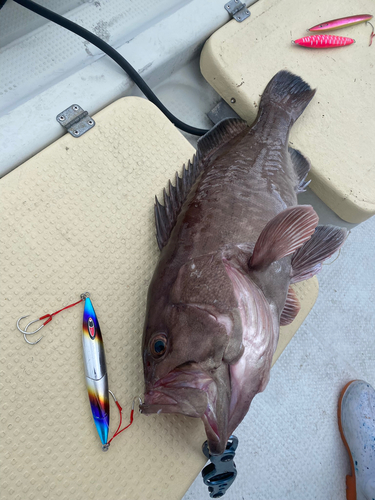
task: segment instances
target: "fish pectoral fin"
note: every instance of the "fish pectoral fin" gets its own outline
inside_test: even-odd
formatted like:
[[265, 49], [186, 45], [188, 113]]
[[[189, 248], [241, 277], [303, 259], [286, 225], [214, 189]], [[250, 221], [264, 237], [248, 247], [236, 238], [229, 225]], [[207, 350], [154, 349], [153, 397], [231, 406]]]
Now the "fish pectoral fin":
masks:
[[311, 205], [301, 205], [287, 208], [278, 214], [268, 222], [258, 238], [254, 248], [253, 254], [249, 262], [249, 267], [253, 270], [263, 268], [268, 266], [273, 262], [293, 253], [307, 241], [314, 232], [319, 220], [317, 215]]
[[213, 154], [228, 143], [232, 139], [233, 139], [249, 128], [245, 120], [237, 118], [228, 118], [219, 122], [201, 138], [197, 141], [197, 149], [198, 155], [201, 161], [205, 161]]
[[311, 238], [300, 247], [294, 254], [291, 263], [292, 267], [291, 284], [308, 279], [318, 273], [321, 269], [323, 261], [335, 253], [343, 244], [348, 234], [346, 229], [329, 225], [316, 227], [315, 231]]
[[293, 321], [298, 314], [300, 310], [301, 306], [298, 298], [295, 292], [292, 287], [289, 287], [285, 305], [280, 317], [280, 325], [283, 326], [287, 325], [293, 322]]
[[292, 162], [296, 172], [298, 179], [299, 183], [296, 188], [296, 192], [299, 193], [304, 192], [306, 188], [310, 181], [305, 181], [307, 175], [311, 167], [309, 160], [299, 151], [293, 148], [289, 147], [288, 149], [290, 156]]

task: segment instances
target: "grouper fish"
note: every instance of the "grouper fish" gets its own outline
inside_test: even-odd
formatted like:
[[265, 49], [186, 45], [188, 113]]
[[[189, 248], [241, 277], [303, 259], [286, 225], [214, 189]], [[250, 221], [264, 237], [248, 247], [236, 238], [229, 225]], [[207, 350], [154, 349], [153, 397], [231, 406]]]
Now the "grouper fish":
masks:
[[210, 453], [216, 456], [224, 451], [229, 437], [247, 413], [254, 395], [264, 390], [269, 380], [272, 358], [277, 346], [280, 325], [290, 324], [299, 312], [300, 304], [291, 284], [310, 278], [320, 270], [324, 261], [340, 248], [346, 238], [346, 229], [329, 226], [318, 226], [318, 217], [311, 205], [297, 205], [297, 194], [305, 189], [310, 163], [300, 152], [287, 146], [290, 128], [314, 96], [315, 91], [299, 77], [286, 71], [279, 71], [268, 84], [261, 98], [258, 115], [252, 127], [240, 119], [227, 119], [220, 122], [198, 141], [196, 156], [183, 169], [182, 179], [176, 173], [175, 186], [169, 181], [169, 195], [164, 190], [164, 205], [156, 199], [155, 210], [157, 240], [161, 253], [149, 289], [143, 339], [143, 354], [145, 385], [145, 396], [141, 411], [145, 413], [177, 413], [203, 419]]

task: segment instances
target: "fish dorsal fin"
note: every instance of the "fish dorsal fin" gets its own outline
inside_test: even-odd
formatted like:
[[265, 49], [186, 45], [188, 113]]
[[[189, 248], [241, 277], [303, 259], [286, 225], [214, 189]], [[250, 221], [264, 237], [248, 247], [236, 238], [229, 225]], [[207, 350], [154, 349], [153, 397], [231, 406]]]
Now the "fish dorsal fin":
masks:
[[263, 268], [268, 266], [273, 262], [282, 258], [294, 252], [306, 242], [312, 235], [318, 223], [318, 217], [312, 206], [308, 205], [288, 207], [270, 220], [262, 231], [256, 242], [253, 253], [249, 263], [250, 268], [255, 269]]
[[296, 191], [299, 193], [304, 192], [310, 181], [305, 181], [307, 175], [311, 167], [309, 160], [299, 151], [293, 148], [289, 147], [288, 150], [299, 181]]
[[292, 258], [292, 267], [291, 284], [308, 279], [318, 273], [321, 269], [323, 261], [335, 253], [343, 244], [347, 236], [347, 229], [328, 225], [326, 226], [318, 226], [311, 238], [296, 251]]
[[197, 141], [197, 150], [202, 161], [206, 160], [217, 151], [232, 139], [236, 137], [249, 127], [245, 121], [238, 118], [228, 118], [219, 122], [208, 132]]
[[289, 287], [285, 305], [280, 317], [280, 325], [283, 326], [290, 324], [295, 318], [298, 314], [300, 310], [301, 306], [298, 298], [293, 288]]
[[202, 170], [202, 163], [199, 159], [198, 155], [194, 155], [192, 163], [189, 159], [187, 166], [184, 166], [181, 179], [176, 171], [175, 186], [169, 180], [169, 195], [164, 188], [163, 192], [164, 205], [161, 204], [155, 196], [155, 202], [154, 209], [157, 234], [156, 234], [158, 245], [161, 251], [168, 241], [171, 232], [174, 227], [182, 206], [189, 192]]
[[187, 168], [184, 164], [182, 179], [176, 174], [174, 187], [169, 180], [169, 195], [164, 188], [163, 196], [164, 200], [164, 205], [161, 204], [156, 197], [154, 209], [156, 228], [157, 232], [156, 236], [160, 251], [165, 246], [174, 227], [182, 206], [186, 199], [193, 185], [203, 170], [206, 162], [213, 154], [235, 137], [248, 128], [247, 123], [240, 119], [234, 118], [230, 118], [221, 121], [202, 137], [198, 140], [197, 147], [197, 153], [194, 157], [192, 162], [188, 161]]

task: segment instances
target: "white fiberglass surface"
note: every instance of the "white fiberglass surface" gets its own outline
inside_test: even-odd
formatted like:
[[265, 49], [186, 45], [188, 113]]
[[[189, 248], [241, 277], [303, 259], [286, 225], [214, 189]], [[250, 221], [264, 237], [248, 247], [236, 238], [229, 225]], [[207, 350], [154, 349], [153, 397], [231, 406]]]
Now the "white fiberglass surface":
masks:
[[[120, 67], [87, 41], [53, 23], [46, 21], [12, 1], [8, 0], [0, 12], [0, 130], [0, 149], [1, 153], [0, 176], [5, 174], [63, 135], [65, 130], [56, 122], [56, 116], [73, 104], [78, 104], [91, 115], [121, 97], [135, 93], [135, 85]], [[92, 32], [114, 47], [142, 76], [153, 89], [162, 83], [167, 84], [168, 77], [174, 74], [198, 56], [204, 43], [210, 35], [230, 19], [220, 0], [166, 0], [137, 2], [133, 0], [112, 0], [55, 2], [44, 0], [43, 4]]]
[[[0, 63], [2, 67], [0, 89], [3, 96], [0, 111], [7, 112], [19, 105], [20, 101], [26, 100], [52, 86], [58, 81], [91, 63], [93, 59], [101, 56], [102, 52], [80, 37], [63, 28], [48, 22], [39, 16], [16, 4], [6, 4], [0, 16], [0, 21], [4, 28], [0, 40], [2, 48], [0, 55]], [[134, 1], [123, 2], [119, 0], [108, 2], [70, 2], [72, 8], [68, 12], [70, 20], [83, 26], [116, 48], [129, 41], [148, 27], [158, 22], [169, 9], [178, 7], [178, 3], [168, 0], [144, 0], [141, 5]], [[44, 1], [45, 6], [52, 10], [56, 6]], [[12, 23], [13, 27], [12, 33], [7, 33]], [[25, 34], [16, 37], [17, 32]], [[36, 22], [41, 25], [34, 29]], [[10, 20], [6, 22], [9, 14]]]

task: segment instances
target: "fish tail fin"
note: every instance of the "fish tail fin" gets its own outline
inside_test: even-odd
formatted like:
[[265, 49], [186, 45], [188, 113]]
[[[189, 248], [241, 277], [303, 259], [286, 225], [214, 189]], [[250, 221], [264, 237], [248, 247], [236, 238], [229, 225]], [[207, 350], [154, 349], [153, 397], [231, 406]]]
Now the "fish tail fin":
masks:
[[311, 89], [309, 85], [298, 76], [284, 70], [277, 73], [268, 84], [262, 96], [259, 108], [259, 117], [266, 113], [269, 108], [276, 105], [284, 109], [291, 121], [290, 126], [294, 123], [302, 113], [315, 94], [316, 90]]

